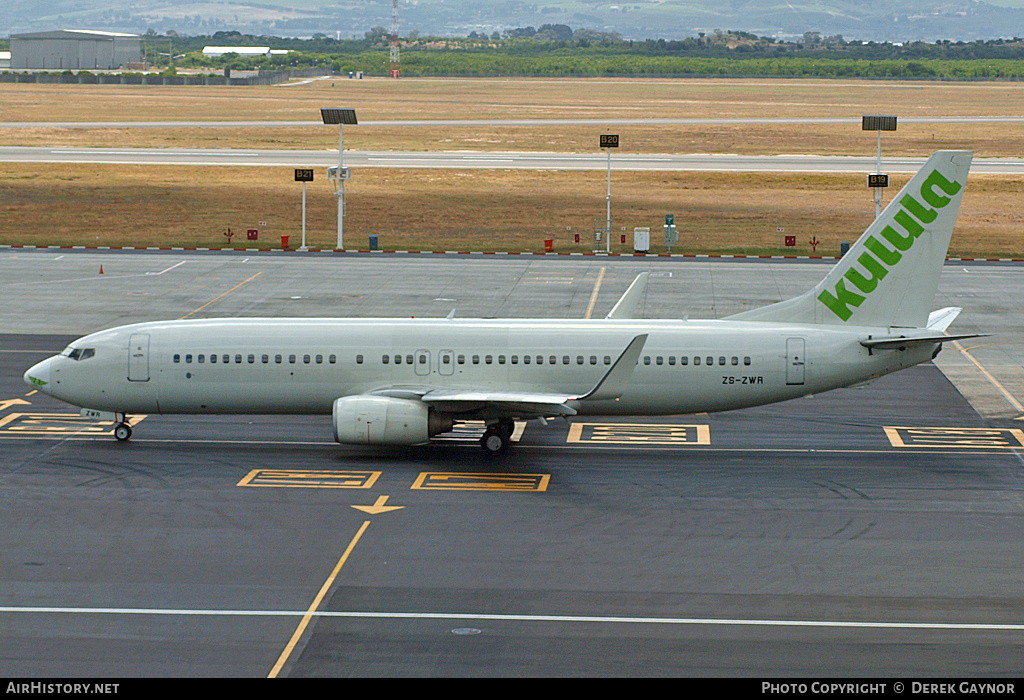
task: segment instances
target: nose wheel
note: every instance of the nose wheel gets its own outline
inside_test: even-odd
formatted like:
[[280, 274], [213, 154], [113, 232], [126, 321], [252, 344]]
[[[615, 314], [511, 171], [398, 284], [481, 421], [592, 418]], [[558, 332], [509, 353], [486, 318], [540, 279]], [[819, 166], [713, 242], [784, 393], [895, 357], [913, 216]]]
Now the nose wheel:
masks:
[[132, 428], [127, 422], [120, 422], [115, 428], [113, 433], [115, 438], [119, 441], [122, 442], [129, 440], [132, 434]]

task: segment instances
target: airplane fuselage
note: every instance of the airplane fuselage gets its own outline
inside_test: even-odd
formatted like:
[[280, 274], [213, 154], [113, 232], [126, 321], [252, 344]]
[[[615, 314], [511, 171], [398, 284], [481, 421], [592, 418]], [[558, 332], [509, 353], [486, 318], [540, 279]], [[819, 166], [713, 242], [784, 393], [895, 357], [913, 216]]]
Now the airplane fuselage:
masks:
[[755, 322], [644, 320], [266, 319], [213, 319], [144, 323], [98, 332], [76, 341], [69, 349], [30, 370], [36, 385], [57, 398], [78, 406], [119, 413], [329, 414], [335, 399], [389, 389], [489, 389], [527, 392], [552, 390], [583, 395], [606, 373], [635, 335], [649, 335], [627, 389], [616, 400], [576, 401], [572, 406], [581, 414], [658, 415], [728, 410], [774, 402], [855, 384], [928, 360], [937, 347], [930, 343], [885, 350], [868, 350], [859, 341], [892, 333], [891, 329]]

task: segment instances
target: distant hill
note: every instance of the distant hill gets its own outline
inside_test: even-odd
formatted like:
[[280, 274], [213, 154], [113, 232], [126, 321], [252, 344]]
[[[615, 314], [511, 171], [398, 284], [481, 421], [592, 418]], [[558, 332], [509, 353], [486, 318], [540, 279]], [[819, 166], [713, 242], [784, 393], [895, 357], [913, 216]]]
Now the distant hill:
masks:
[[[720, 30], [744, 30], [762, 36], [791, 40], [808, 33], [882, 42], [996, 39], [1024, 35], [1024, 0], [781, 0], [625, 0], [619, 3], [594, 0], [501, 0], [400, 0], [399, 5], [399, 30], [401, 35], [459, 36], [500, 34], [519, 28], [559, 25], [618, 33], [623, 39], [682, 38]], [[88, 28], [160, 34], [211, 35], [218, 31], [238, 31], [244, 34], [304, 37], [320, 34], [342, 38], [361, 37], [374, 27], [391, 28], [391, 0], [278, 0], [274, 2], [134, 0], [129, 4], [116, 4], [108, 0], [11, 0], [0, 4], [0, 35], [65, 28]]]

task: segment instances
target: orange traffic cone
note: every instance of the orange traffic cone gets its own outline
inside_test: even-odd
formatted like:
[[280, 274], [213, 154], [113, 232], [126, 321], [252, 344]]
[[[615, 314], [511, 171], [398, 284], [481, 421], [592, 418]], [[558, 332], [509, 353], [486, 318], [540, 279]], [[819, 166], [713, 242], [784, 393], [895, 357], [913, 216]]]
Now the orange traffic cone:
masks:
[[103, 269], [102, 263], [99, 270], [99, 274], [104, 274]]

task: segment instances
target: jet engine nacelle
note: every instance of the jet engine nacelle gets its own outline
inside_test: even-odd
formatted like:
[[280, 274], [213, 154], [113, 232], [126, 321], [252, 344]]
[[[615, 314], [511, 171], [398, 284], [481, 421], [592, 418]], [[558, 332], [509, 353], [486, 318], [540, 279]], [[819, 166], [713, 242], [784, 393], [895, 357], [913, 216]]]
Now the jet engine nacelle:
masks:
[[454, 427], [451, 417], [437, 415], [425, 404], [420, 401], [379, 396], [353, 396], [337, 399], [333, 406], [333, 422], [335, 441], [346, 444], [411, 445], [427, 442], [431, 436], [449, 431]]

